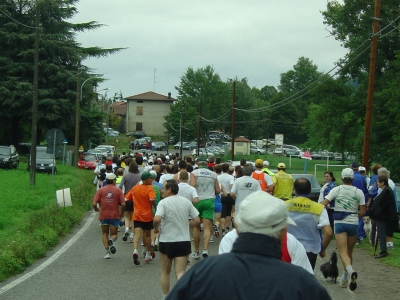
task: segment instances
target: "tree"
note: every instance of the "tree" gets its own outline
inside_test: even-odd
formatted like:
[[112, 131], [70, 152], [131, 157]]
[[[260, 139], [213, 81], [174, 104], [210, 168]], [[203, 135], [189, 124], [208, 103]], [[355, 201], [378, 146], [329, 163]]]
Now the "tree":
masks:
[[[39, 100], [38, 141], [43, 131], [53, 127], [58, 127], [64, 131], [68, 140], [73, 140], [74, 119], [65, 116], [74, 116], [77, 85], [77, 74], [80, 73], [81, 78], [89, 78], [88, 69], [84, 66], [78, 71], [78, 64], [82, 59], [90, 57], [103, 57], [120, 51], [124, 48], [103, 49], [98, 47], [83, 48], [75, 40], [76, 33], [99, 28], [104, 25], [93, 22], [73, 24], [66, 21], [78, 12], [74, 6], [77, 0], [41, 0], [37, 2], [39, 6], [41, 28], [40, 33]], [[17, 144], [20, 139], [28, 139], [29, 134], [21, 135], [20, 132], [29, 133], [33, 92], [33, 77], [34, 35], [35, 5], [35, 1], [11, 0], [1, 5], [2, 11], [7, 12], [0, 15], [0, 37], [2, 41], [0, 48], [1, 55], [0, 62], [0, 116], [6, 125], [2, 129], [1, 142], [7, 142]], [[83, 107], [94, 96], [89, 84], [84, 87]], [[86, 125], [93, 120], [84, 120]]]

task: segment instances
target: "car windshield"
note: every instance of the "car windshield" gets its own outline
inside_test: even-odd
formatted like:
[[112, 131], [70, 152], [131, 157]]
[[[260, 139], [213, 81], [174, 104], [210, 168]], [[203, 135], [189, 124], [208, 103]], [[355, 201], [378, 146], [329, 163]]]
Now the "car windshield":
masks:
[[96, 158], [94, 156], [90, 155], [87, 155], [83, 157], [83, 160], [86, 161], [96, 161]]
[[10, 155], [11, 151], [10, 148], [6, 147], [0, 147], [0, 155]]
[[42, 159], [53, 159], [53, 156], [55, 155], [51, 154], [50, 154], [44, 151], [41, 151], [37, 152], [37, 158]]

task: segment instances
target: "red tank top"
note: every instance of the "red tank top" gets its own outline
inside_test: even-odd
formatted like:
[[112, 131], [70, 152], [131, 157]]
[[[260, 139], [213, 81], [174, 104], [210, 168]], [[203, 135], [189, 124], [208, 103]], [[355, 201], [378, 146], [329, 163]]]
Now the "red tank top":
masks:
[[283, 242], [281, 247], [282, 255], [281, 260], [288, 263], [291, 263], [291, 258], [289, 254], [287, 243], [287, 234], [285, 234], [283, 240]]

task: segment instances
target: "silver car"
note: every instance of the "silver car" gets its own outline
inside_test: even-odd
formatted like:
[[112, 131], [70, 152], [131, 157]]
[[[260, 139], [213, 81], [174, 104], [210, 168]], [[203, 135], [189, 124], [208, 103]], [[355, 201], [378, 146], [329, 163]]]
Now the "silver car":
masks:
[[264, 149], [259, 148], [253, 145], [251, 145], [250, 148], [250, 153], [259, 154], [265, 154], [266, 152], [266, 150]]

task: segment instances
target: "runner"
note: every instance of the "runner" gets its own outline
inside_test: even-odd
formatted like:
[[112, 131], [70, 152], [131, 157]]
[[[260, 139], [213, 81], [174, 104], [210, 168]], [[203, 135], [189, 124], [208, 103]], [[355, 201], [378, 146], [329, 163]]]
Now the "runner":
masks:
[[106, 176], [107, 185], [97, 191], [93, 199], [92, 205], [95, 211], [99, 212], [98, 204], [100, 204], [101, 209], [99, 215], [99, 219], [101, 224], [102, 236], [102, 241], [106, 251], [104, 258], [106, 259], [110, 259], [112, 254], [116, 254], [116, 249], [114, 242], [117, 240], [118, 228], [120, 220], [120, 216], [119, 205], [125, 206], [124, 196], [121, 190], [115, 186], [116, 175], [113, 173], [108, 173]]
[[178, 281], [186, 270], [188, 256], [191, 251], [191, 246], [189, 230], [189, 226], [198, 226], [200, 222], [198, 212], [188, 200], [181, 196], [177, 195], [179, 188], [176, 180], [168, 180], [163, 184], [162, 195], [163, 199], [158, 206], [154, 219], [154, 232], [158, 234], [161, 221], [163, 229], [160, 235], [160, 248], [159, 246], [161, 265], [161, 286], [163, 295], [163, 299], [168, 295], [170, 287], [170, 274], [173, 261], [174, 263], [175, 273]]
[[145, 247], [144, 251], [145, 255], [145, 262], [150, 262], [155, 255], [153, 251], [151, 251], [151, 231], [153, 228], [153, 219], [152, 206], [156, 207], [156, 196], [153, 188], [152, 183], [156, 176], [148, 172], [144, 172], [141, 176], [142, 184], [134, 186], [126, 195], [126, 200], [134, 200], [134, 211], [132, 219], [133, 220], [134, 234], [133, 249], [134, 247], [133, 255], [134, 265], [140, 265], [138, 250], [138, 243], [141, 236], [143, 235], [142, 239]]

